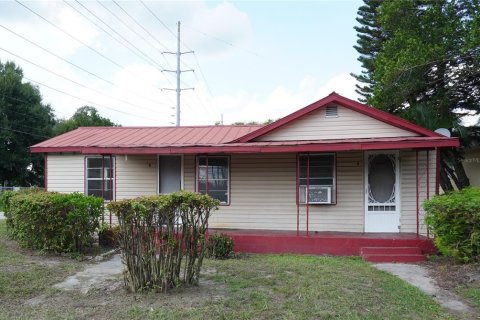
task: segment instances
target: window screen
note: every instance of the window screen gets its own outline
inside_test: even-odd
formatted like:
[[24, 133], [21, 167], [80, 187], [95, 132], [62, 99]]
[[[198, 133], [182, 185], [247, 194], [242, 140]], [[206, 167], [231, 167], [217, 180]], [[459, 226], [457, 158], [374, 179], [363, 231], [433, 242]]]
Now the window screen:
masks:
[[106, 200], [112, 200], [114, 192], [113, 193], [114, 181], [114, 157], [104, 156], [106, 157], [86, 157], [86, 194], [95, 196], [103, 198]]
[[203, 194], [207, 194], [218, 200], [223, 204], [229, 204], [229, 158], [224, 156], [199, 156], [197, 159], [197, 191]]

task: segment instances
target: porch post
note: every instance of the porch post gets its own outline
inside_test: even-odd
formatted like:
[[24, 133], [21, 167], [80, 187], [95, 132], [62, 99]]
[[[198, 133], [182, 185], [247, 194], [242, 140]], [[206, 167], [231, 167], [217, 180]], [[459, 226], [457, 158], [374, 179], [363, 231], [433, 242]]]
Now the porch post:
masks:
[[309, 193], [310, 181], [309, 183], [310, 175], [310, 154], [308, 154], [307, 159], [307, 179], [306, 198], [306, 232], [307, 238], [309, 235]]
[[[428, 201], [430, 197], [430, 173], [429, 166], [430, 168], [429, 161], [429, 151], [431, 151], [427, 149], [426, 152], [426, 164], [427, 178], [427, 182], [426, 197]], [[429, 238], [429, 229], [427, 225], [427, 238]]]
[[429, 150], [426, 150], [426, 159], [427, 179], [427, 186], [426, 195], [428, 201], [430, 197], [430, 177], [429, 166], [430, 168], [429, 161]]
[[[111, 202], [114, 201], [113, 196], [113, 160], [112, 155], [111, 153], [109, 157], [110, 161], [110, 167], [109, 171], [110, 181], [110, 200]], [[110, 218], [110, 229], [112, 226], [112, 214], [110, 210], [109, 214], [110, 214], [109, 220]]]
[[416, 225], [417, 239], [419, 236], [419, 165], [418, 152], [418, 148], [415, 152], [416, 160]]
[[441, 160], [440, 148], [437, 147], [436, 150], [436, 173], [435, 190], [435, 194], [437, 195], [439, 194], [440, 180]]
[[296, 176], [296, 219], [296, 235], [299, 236], [299, 205], [300, 207], [299, 198], [299, 188], [300, 168], [300, 160], [298, 152], [296, 157], [297, 161]]

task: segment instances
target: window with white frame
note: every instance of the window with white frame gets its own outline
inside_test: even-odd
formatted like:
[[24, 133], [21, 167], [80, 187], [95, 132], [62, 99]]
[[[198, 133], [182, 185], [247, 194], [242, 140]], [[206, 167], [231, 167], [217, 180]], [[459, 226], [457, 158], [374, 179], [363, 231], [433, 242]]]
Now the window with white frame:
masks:
[[86, 157], [86, 173], [85, 194], [100, 197], [106, 200], [113, 200], [114, 194], [114, 166], [115, 158], [110, 156], [94, 156], [90, 157]]
[[213, 198], [219, 200], [223, 204], [229, 204], [230, 198], [229, 189], [230, 185], [229, 178], [229, 157], [225, 156], [197, 156], [197, 175], [196, 179], [197, 191], [203, 194], [207, 194]]
[[335, 154], [300, 154], [298, 158], [299, 163], [298, 164], [299, 173], [298, 177], [299, 195], [299, 203], [320, 204], [331, 204], [336, 203], [336, 194], [335, 190], [336, 186], [335, 167]]

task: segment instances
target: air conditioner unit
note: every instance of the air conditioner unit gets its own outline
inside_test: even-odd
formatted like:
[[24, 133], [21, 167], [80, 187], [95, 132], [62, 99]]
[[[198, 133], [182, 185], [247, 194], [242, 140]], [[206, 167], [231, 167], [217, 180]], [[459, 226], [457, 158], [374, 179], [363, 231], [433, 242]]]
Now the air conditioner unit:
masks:
[[[328, 204], [332, 203], [332, 199], [331, 195], [332, 191], [332, 187], [330, 186], [309, 186], [308, 203], [311, 204]], [[306, 187], [303, 187], [303, 193], [304, 195], [306, 191]]]

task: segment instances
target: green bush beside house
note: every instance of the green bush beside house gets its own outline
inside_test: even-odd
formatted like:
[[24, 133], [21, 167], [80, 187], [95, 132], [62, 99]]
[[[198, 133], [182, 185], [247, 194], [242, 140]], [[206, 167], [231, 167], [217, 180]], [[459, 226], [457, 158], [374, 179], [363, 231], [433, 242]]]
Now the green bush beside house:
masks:
[[423, 204], [426, 211], [425, 222], [433, 233], [435, 237], [435, 243], [438, 249], [443, 255], [453, 257], [465, 263], [479, 261], [480, 259], [480, 188], [469, 187], [459, 191], [455, 191], [442, 195], [436, 196]]
[[103, 199], [84, 195], [79, 193], [65, 194], [42, 191], [38, 189], [28, 189], [23, 191], [15, 192], [9, 191], [2, 194], [1, 201], [4, 207], [7, 227], [11, 235], [22, 246], [38, 250], [68, 253], [82, 253], [85, 248], [93, 244], [95, 231], [99, 229], [99, 219], [103, 212]]

